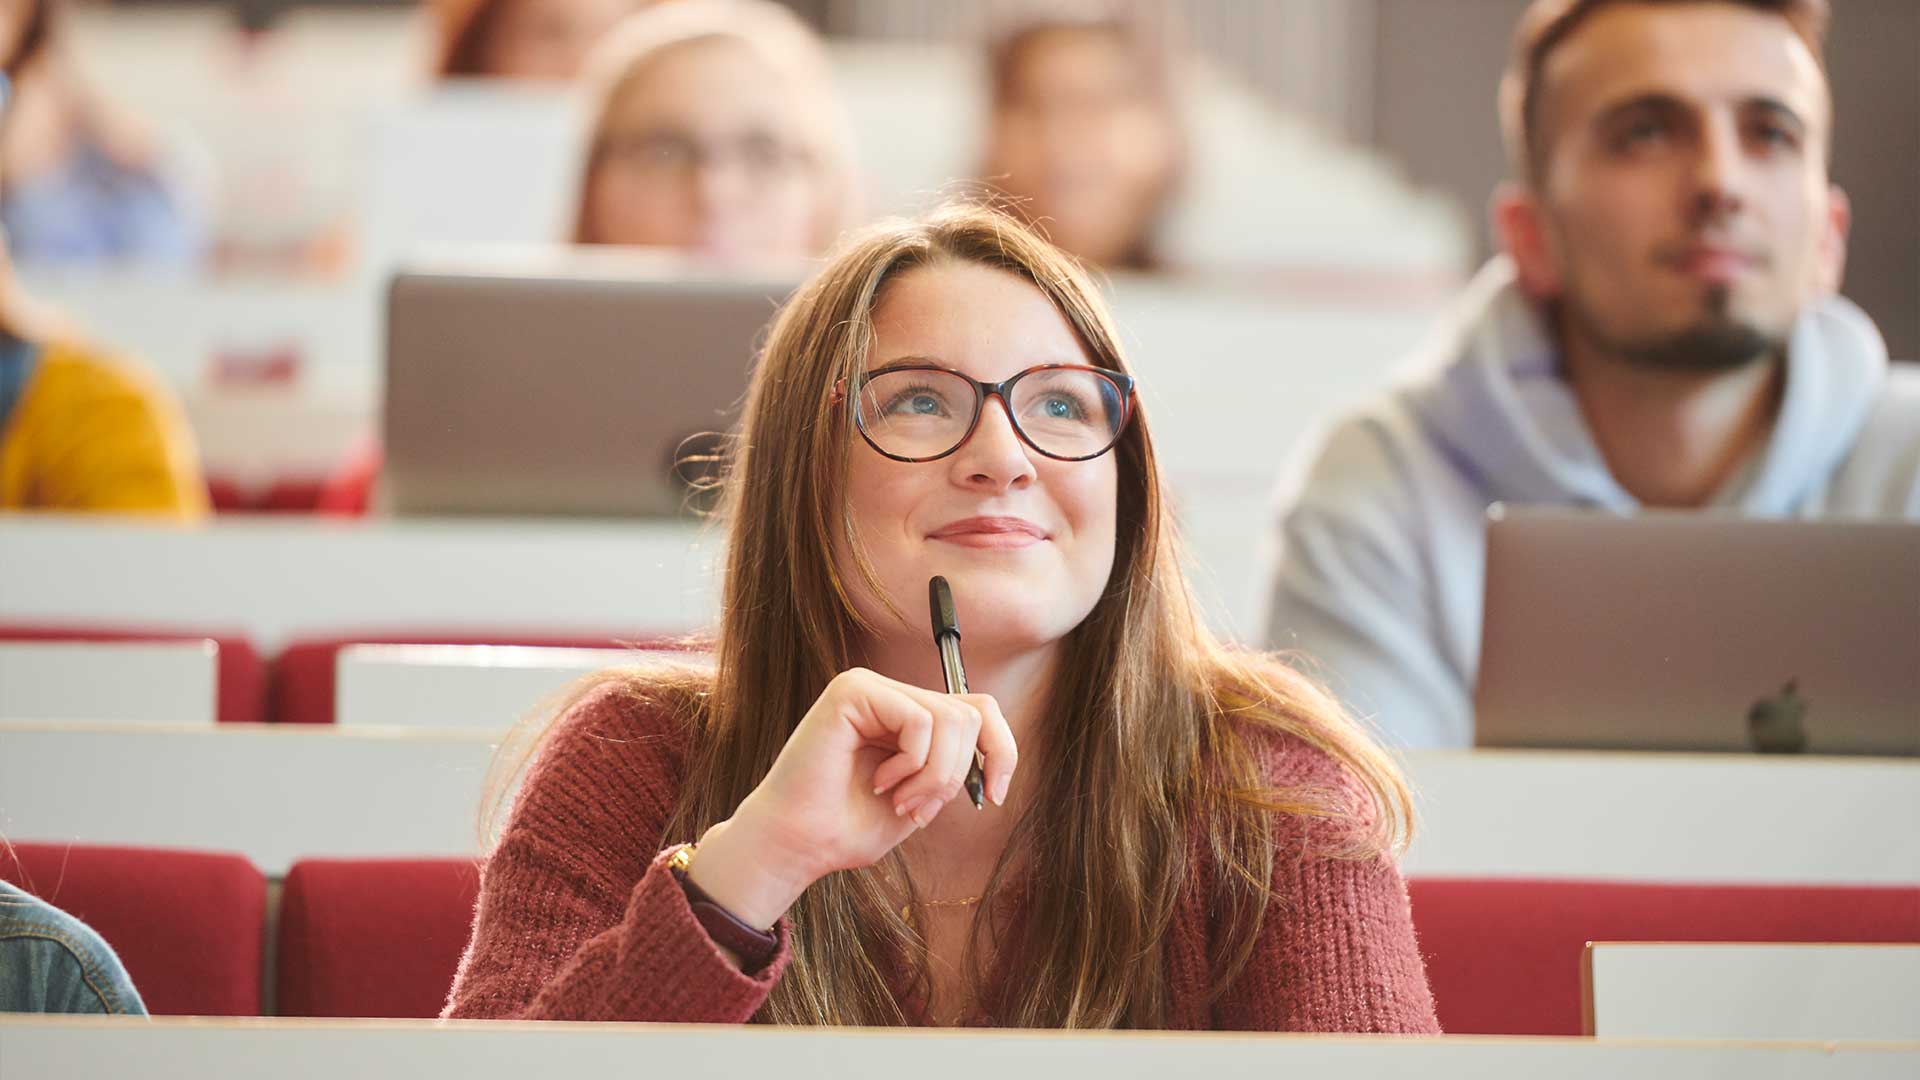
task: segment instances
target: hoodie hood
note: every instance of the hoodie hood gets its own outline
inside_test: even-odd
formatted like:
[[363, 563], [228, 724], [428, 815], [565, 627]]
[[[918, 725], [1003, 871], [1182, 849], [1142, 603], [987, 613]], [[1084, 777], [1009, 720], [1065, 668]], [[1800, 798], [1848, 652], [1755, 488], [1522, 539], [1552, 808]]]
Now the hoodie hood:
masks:
[[[1630, 513], [1639, 505], [1612, 477], [1587, 427], [1572, 389], [1565, 379], [1544, 316], [1519, 290], [1510, 261], [1497, 256], [1473, 279], [1458, 310], [1399, 397], [1429, 437], [1491, 501], [1576, 504]], [[1845, 298], [1829, 297], [1810, 306], [1797, 321], [1788, 340], [1786, 386], [1774, 430], [1758, 456], [1713, 502], [1756, 515], [1788, 515], [1816, 496], [1851, 449], [1888, 373], [1886, 346], [1867, 316]]]

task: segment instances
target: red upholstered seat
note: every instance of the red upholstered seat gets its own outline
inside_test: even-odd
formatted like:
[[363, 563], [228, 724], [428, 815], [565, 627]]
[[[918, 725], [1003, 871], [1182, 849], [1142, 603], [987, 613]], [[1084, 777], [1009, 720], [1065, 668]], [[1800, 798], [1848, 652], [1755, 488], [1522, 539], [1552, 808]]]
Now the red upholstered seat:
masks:
[[478, 867], [473, 861], [453, 859], [314, 860], [294, 863], [285, 880], [280, 921], [277, 1004], [279, 1015], [400, 1018], [437, 1016], [444, 1005], [469, 935], [478, 888]]
[[259, 1014], [267, 887], [261, 874], [246, 858], [234, 854], [63, 844], [14, 843], [11, 850], [0, 844], [0, 876], [89, 924], [115, 949], [151, 1014], [223, 1016]]
[[686, 644], [681, 640], [648, 635], [619, 638], [602, 635], [551, 635], [509, 632], [382, 632], [298, 640], [288, 644], [275, 661], [269, 713], [277, 723], [334, 723], [335, 713], [336, 667], [339, 652], [348, 645], [362, 644], [501, 645], [570, 648], [611, 648], [630, 647], [657, 649], [677, 648]]
[[238, 635], [180, 629], [157, 630], [110, 626], [58, 626], [9, 622], [0, 624], [0, 640], [29, 641], [166, 641], [211, 639], [217, 643], [217, 720], [221, 723], [251, 723], [264, 721], [267, 686], [266, 666], [249, 640]]
[[1581, 1031], [1580, 960], [1588, 941], [1920, 943], [1920, 887], [1689, 885], [1564, 881], [1424, 879], [1410, 882], [1414, 918], [1443, 1029], [1454, 1034], [1580, 1035]]

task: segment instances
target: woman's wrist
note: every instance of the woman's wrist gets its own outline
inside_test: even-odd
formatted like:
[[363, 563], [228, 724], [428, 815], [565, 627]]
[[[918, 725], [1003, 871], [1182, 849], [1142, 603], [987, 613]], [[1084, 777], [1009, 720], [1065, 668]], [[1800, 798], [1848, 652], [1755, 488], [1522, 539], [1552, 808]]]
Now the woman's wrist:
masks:
[[758, 929], [770, 929], [818, 876], [783, 845], [771, 840], [744, 812], [711, 827], [699, 842], [686, 867], [687, 879], [716, 903], [743, 922]]

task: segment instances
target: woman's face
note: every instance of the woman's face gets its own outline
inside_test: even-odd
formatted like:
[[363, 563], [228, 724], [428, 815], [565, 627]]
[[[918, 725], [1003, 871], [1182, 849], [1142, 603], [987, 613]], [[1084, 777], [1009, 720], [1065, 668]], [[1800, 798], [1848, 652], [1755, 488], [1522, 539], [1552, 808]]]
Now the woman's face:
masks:
[[1117, 32], [1097, 29], [1044, 30], [1022, 44], [1013, 58], [1004, 97], [993, 116], [989, 150], [992, 179], [1016, 197], [1027, 199], [1026, 212], [1042, 224], [1057, 245], [1099, 265], [1125, 259], [1149, 224], [1177, 166], [1177, 134], [1167, 105], [1142, 85], [1148, 78]]
[[626, 84], [611, 102], [586, 194], [587, 239], [593, 242], [668, 247], [724, 260], [804, 258], [815, 254], [822, 173], [807, 148], [803, 96], [745, 45], [723, 38], [671, 47]]
[[[1115, 557], [1117, 465], [1112, 451], [1088, 461], [1065, 462], [1043, 456], [1018, 439], [999, 397], [989, 397], [974, 432], [956, 452], [937, 461], [908, 463], [884, 457], [853, 431], [847, 495], [857, 536], [889, 597], [906, 618], [903, 625], [871, 595], [843, 548], [839, 566], [861, 615], [884, 636], [924, 641], [931, 635], [926, 610], [929, 578], [943, 574], [952, 586], [969, 656], [987, 662], [1053, 644], [1086, 618], [1105, 589]], [[875, 337], [868, 370], [905, 360], [938, 364], [985, 382], [1002, 381], [1038, 364], [1092, 364], [1069, 322], [1035, 285], [1011, 273], [968, 263], [946, 263], [915, 268], [890, 282], [873, 314]]]
[[483, 63], [488, 75], [499, 78], [562, 82], [576, 78], [591, 47], [623, 16], [639, 5], [638, 0], [500, 0], [502, 5], [485, 47]]

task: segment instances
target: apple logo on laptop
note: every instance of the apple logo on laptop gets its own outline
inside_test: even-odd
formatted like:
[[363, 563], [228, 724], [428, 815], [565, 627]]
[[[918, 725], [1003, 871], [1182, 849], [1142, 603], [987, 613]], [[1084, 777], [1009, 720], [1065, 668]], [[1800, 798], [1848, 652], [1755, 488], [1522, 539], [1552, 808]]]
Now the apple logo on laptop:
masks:
[[1804, 750], [1807, 742], [1805, 723], [1807, 701], [1797, 692], [1797, 679], [1789, 680], [1778, 694], [1760, 699], [1749, 710], [1746, 721], [1753, 750], [1764, 753], [1797, 753]]

